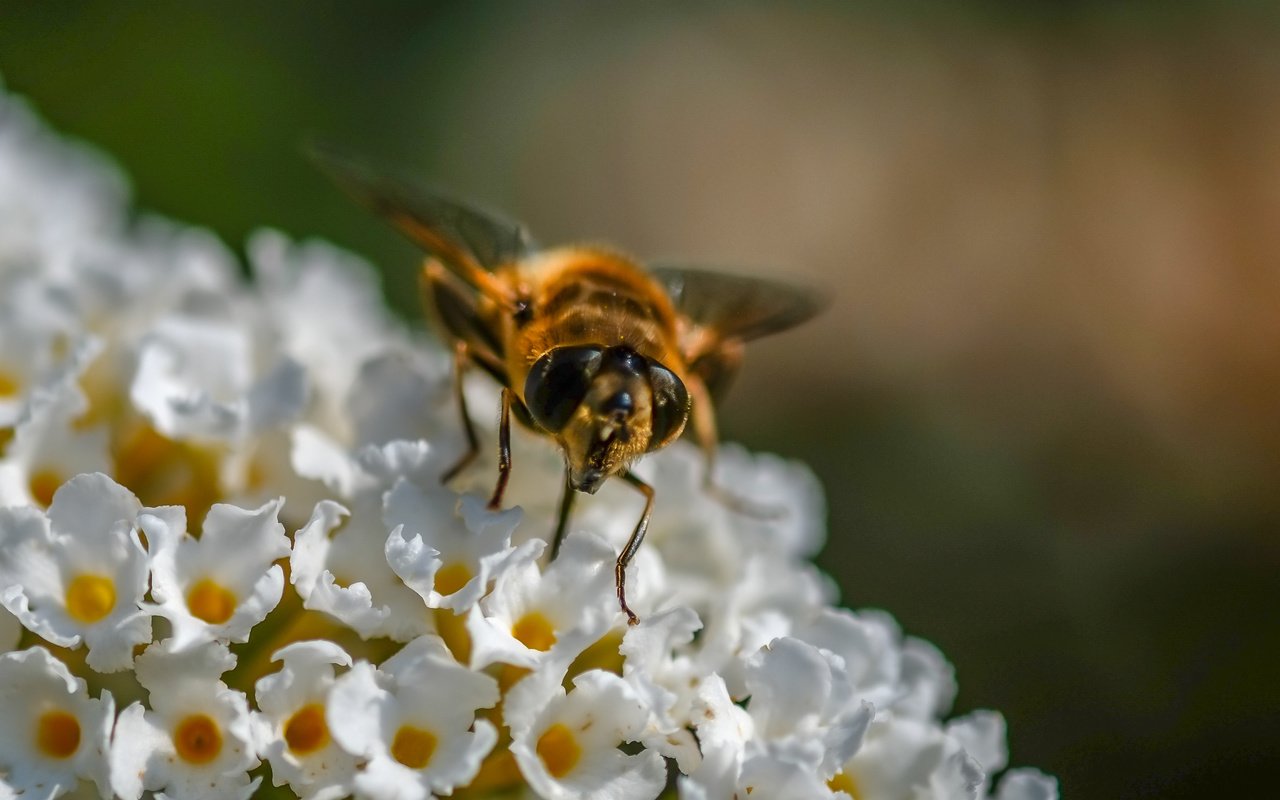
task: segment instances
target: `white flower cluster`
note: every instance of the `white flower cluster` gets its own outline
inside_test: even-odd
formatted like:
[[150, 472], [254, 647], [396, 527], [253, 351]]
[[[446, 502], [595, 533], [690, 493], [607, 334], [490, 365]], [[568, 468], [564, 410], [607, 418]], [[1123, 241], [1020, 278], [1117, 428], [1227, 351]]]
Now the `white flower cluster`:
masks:
[[[726, 447], [719, 482], [788, 513], [770, 521], [738, 515], [700, 490], [700, 455], [680, 444], [644, 461], [639, 472], [657, 488], [658, 506], [629, 583], [641, 624], [628, 627], [614, 597], [613, 561], [640, 513], [641, 498], [623, 485], [582, 501], [560, 557], [549, 563], [546, 545], [562, 481], [560, 455], [536, 436], [518, 436], [508, 510], [490, 512], [479, 497], [439, 483], [463, 448], [447, 358], [391, 321], [366, 265], [323, 244], [293, 244], [277, 233], [260, 233], [249, 243], [251, 282], [215, 239], [155, 218], [130, 221], [121, 179], [102, 161], [49, 135], [20, 100], [0, 96], [0, 657], [0, 797], [55, 797], [66, 793], [123, 798], [341, 797], [778, 798], [1052, 800], [1057, 782], [1031, 769], [1005, 772], [1004, 724], [994, 711], [942, 722], [955, 692], [951, 667], [932, 646], [903, 636], [887, 614], [835, 609], [831, 583], [807, 562], [823, 540], [823, 497], [810, 472], [795, 464]], [[496, 407], [494, 388], [477, 381], [473, 408]], [[480, 489], [494, 474], [481, 464], [463, 477]]]

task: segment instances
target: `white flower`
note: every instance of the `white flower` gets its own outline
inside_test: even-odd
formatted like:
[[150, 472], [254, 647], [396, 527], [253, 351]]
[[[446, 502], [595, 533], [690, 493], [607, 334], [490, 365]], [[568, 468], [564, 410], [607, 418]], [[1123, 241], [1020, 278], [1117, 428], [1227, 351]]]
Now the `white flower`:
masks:
[[[328, 613], [366, 637], [387, 636], [403, 642], [434, 630], [433, 617], [425, 612], [423, 598], [393, 571], [386, 556], [390, 532], [384, 520], [384, 492], [402, 478], [429, 484], [438, 481], [441, 469], [438, 454], [424, 442], [396, 442], [363, 447], [352, 457], [314, 428], [295, 438], [295, 460], [300, 472], [321, 480], [346, 499], [347, 506], [327, 499], [316, 506], [309, 521], [295, 536], [290, 578], [307, 608]], [[436, 522], [444, 527], [453, 524], [451, 512]]]
[[274, 653], [273, 660], [284, 662], [282, 669], [259, 680], [255, 686], [255, 697], [260, 710], [260, 752], [271, 764], [274, 784], [278, 786], [287, 783], [301, 797], [311, 800], [334, 800], [351, 794], [357, 758], [339, 748], [326, 722], [330, 691], [335, 681], [334, 666], [351, 667], [351, 658], [342, 648], [330, 641], [300, 641]]
[[[572, 691], [565, 693], [558, 680], [541, 680], [541, 691], [528, 691], [507, 699], [506, 719], [529, 720], [514, 728], [511, 749], [529, 786], [540, 796], [552, 800], [649, 800], [656, 797], [666, 783], [666, 769], [661, 755], [650, 749], [630, 756], [618, 748], [621, 744], [638, 741], [648, 722], [650, 712], [627, 682], [613, 674], [594, 669], [576, 677]], [[539, 683], [536, 676], [524, 684]]]
[[12, 651], [19, 644], [22, 628], [21, 623], [6, 609], [0, 608], [0, 653]]
[[960, 743], [935, 723], [886, 715], [873, 721], [857, 754], [843, 766], [831, 781], [831, 788], [862, 800], [874, 800], [909, 797], [925, 800], [976, 800], [984, 780], [984, 773], [979, 763], [964, 751]]
[[[822, 542], [825, 525], [825, 506], [819, 484], [810, 469], [768, 454], [751, 455], [738, 445], [726, 444], [719, 448], [716, 463], [716, 483], [731, 495], [746, 502], [751, 508], [737, 510], [704, 490], [705, 457], [701, 450], [684, 441], [647, 457], [636, 466], [636, 472], [654, 486], [657, 499], [645, 545], [660, 554], [667, 569], [688, 580], [689, 602], [698, 605], [738, 583], [751, 554], [765, 554], [772, 560], [791, 564], [803, 556], [811, 556]], [[582, 521], [610, 531], [609, 541], [620, 546], [635, 523], [609, 505], [591, 504], [584, 512]]]
[[174, 650], [209, 640], [247, 642], [252, 627], [263, 620], [281, 599], [284, 583], [282, 568], [272, 563], [290, 554], [290, 544], [277, 517], [284, 500], [278, 499], [251, 511], [224, 504], [213, 505], [204, 521], [202, 534], [198, 540], [186, 532], [186, 514], [180, 506], [149, 509], [138, 520], [147, 537], [152, 555], [152, 594], [156, 601], [153, 611], [171, 622]]
[[0, 587], [0, 600], [25, 626], [58, 646], [75, 647], [83, 640], [88, 646], [88, 665], [101, 672], [127, 669], [133, 662], [132, 648], [151, 639], [151, 619], [138, 605], [147, 589], [147, 558], [133, 525], [141, 506], [132, 494], [101, 473], [75, 476], [57, 491], [47, 514], [30, 507], [0, 508]]
[[52, 657], [45, 648], [36, 648], [0, 655], [0, 707], [5, 711], [0, 717], [0, 791], [8, 789], [24, 796], [56, 797], [75, 789], [81, 779], [93, 780], [104, 797], [108, 791], [107, 749], [114, 719], [114, 703], [111, 694], [104, 691], [100, 699], [89, 697], [85, 680], [74, 677], [64, 664]]
[[317, 505], [308, 523], [296, 533], [291, 562], [291, 581], [308, 608], [329, 614], [364, 637], [385, 636], [404, 641], [435, 630], [420, 596], [403, 584], [387, 564], [385, 553], [387, 531], [381, 519], [381, 505], [375, 494], [366, 493], [350, 510], [335, 502], [323, 501]]
[[369, 488], [373, 481], [360, 467], [358, 463], [338, 441], [317, 427], [303, 423], [294, 426], [290, 432], [289, 450], [290, 466], [298, 475], [307, 480], [319, 482], [331, 493], [344, 498], [354, 497], [358, 491]]
[[[423, 424], [432, 417], [424, 410], [440, 405], [439, 398], [449, 366], [437, 356], [431, 369], [435, 376], [424, 375], [411, 354], [407, 337], [386, 313], [372, 268], [364, 261], [323, 242], [292, 243], [280, 232], [265, 230], [254, 234], [248, 243], [249, 260], [281, 350], [298, 363], [306, 365], [314, 399], [307, 416], [336, 440], [356, 445], [429, 435], [434, 429]], [[402, 398], [404, 409], [388, 415], [387, 400], [392, 396]], [[384, 404], [379, 413], [361, 413], [368, 398]], [[388, 379], [395, 380], [395, 389], [388, 392]]]
[[624, 657], [623, 676], [635, 689], [652, 713], [641, 741], [664, 755], [675, 759], [682, 772], [688, 773], [697, 768], [700, 758], [698, 744], [688, 729], [696, 696], [695, 691], [705, 677], [696, 661], [687, 651], [702, 623], [690, 608], [677, 608], [644, 618], [638, 625], [628, 627], [619, 650]]
[[[83, 350], [84, 341], [72, 308], [64, 295], [53, 291], [29, 274], [0, 276], [0, 428], [12, 428], [23, 415], [29, 401], [47, 387], [57, 384], [67, 371], [68, 364], [78, 366], [88, 359], [76, 358], [76, 351]], [[77, 340], [82, 340], [79, 346], [69, 346]]]
[[235, 665], [235, 660], [223, 644], [209, 643], [175, 653], [166, 645], [153, 645], [137, 659], [137, 679], [148, 690], [150, 710], [136, 702], [119, 713], [111, 750], [111, 786], [124, 800], [138, 800], [145, 790], [161, 791], [190, 800], [232, 798], [248, 800], [262, 779], [250, 780], [246, 772], [257, 764], [250, 713], [244, 693], [228, 688], [218, 677]]
[[755, 726], [752, 717], [732, 700], [722, 677], [712, 673], [700, 682], [691, 704], [690, 721], [697, 733], [702, 758], [696, 769], [686, 772], [679, 781], [680, 797], [686, 800], [727, 800], [734, 797], [738, 790], [747, 743], [755, 737]]
[[543, 572], [536, 563], [544, 548], [539, 540], [520, 550], [511, 567], [498, 576], [492, 592], [469, 612], [467, 628], [472, 640], [471, 667], [476, 670], [498, 662], [532, 669], [541, 668], [562, 672], [587, 647], [601, 638], [621, 618], [613, 588], [613, 564], [616, 557], [612, 549], [597, 537], [582, 535], [567, 539], [558, 558]]
[[945, 726], [945, 733], [960, 745], [964, 750], [982, 769], [984, 778], [979, 791], [980, 796], [985, 796], [990, 786], [990, 777], [1004, 769], [1007, 764], [1006, 725], [1003, 716], [996, 712], [988, 710], [978, 710], [965, 716], [949, 720]]
[[432, 608], [448, 608], [460, 613], [470, 608], [488, 591], [490, 583], [503, 567], [513, 561], [512, 533], [522, 517], [519, 507], [496, 512], [487, 509], [485, 502], [475, 495], [460, 496], [442, 487], [423, 488], [401, 478], [384, 499], [384, 523], [391, 532], [386, 542], [386, 558], [392, 570]]
[[254, 353], [249, 332], [228, 321], [205, 320], [188, 314], [160, 320], [141, 344], [138, 366], [130, 392], [134, 404], [147, 415], [161, 433], [172, 438], [236, 441], [289, 420], [301, 413], [306, 394], [305, 373], [300, 365], [285, 356], [259, 375], [254, 367]]
[[[768, 761], [783, 760], [802, 767], [809, 773], [828, 778], [858, 750], [873, 714], [873, 707], [857, 699], [851, 682], [840, 660], [798, 640], [785, 638], [775, 641], [752, 658], [748, 664], [747, 685], [750, 696], [746, 709], [753, 719], [762, 751], [754, 754], [750, 747], [744, 771], [750, 770], [756, 755]], [[745, 774], [746, 787], [752, 785]]]
[[747, 789], [742, 793], [767, 797], [785, 797], [794, 800], [827, 800], [832, 797], [847, 800], [840, 795], [833, 793], [828, 785], [818, 777], [817, 773], [805, 767], [802, 758], [797, 757], [794, 746], [783, 745], [771, 748], [774, 752], [770, 758], [754, 758], [744, 764], [740, 781]]
[[1020, 769], [1012, 769], [1005, 773], [999, 783], [996, 800], [1059, 800], [1058, 780], [1028, 767]]
[[50, 136], [34, 113], [19, 99], [0, 90], [0, 260], [13, 263], [73, 248], [82, 242], [106, 238], [118, 228], [125, 212], [126, 184], [119, 171], [104, 158], [80, 145], [73, 145]]
[[773, 553], [751, 553], [742, 558], [741, 571], [737, 584], [724, 587], [698, 612], [705, 624], [700, 641], [699, 661], [705, 671], [714, 671], [722, 674], [733, 696], [744, 696], [744, 669], [748, 658], [775, 639], [792, 634], [798, 623], [813, 616], [825, 605], [830, 592], [823, 577], [811, 566], [791, 563]]
[[[0, 797], [116, 795], [121, 798], [249, 798], [261, 783], [249, 774], [266, 758], [275, 782], [308, 799], [539, 796], [647, 800], [674, 784], [684, 799], [982, 800], [1007, 759], [1003, 717], [988, 711], [946, 721], [956, 688], [952, 667], [931, 644], [905, 636], [883, 611], [835, 611], [836, 586], [809, 561], [824, 537], [824, 500], [812, 472], [798, 464], [724, 445], [714, 478], [739, 504], [707, 492], [699, 448], [681, 441], [635, 466], [657, 491], [648, 537], [628, 572], [628, 599], [642, 623], [627, 627], [615, 593], [614, 561], [639, 519], [644, 497], [618, 480], [593, 497], [579, 497], [559, 559], [545, 557], [563, 486], [563, 455], [549, 438], [519, 427], [511, 432], [515, 467], [503, 511], [483, 507], [496, 475], [493, 448], [500, 386], [475, 370], [462, 388], [481, 433], [480, 458], [447, 487], [439, 482], [465, 446], [448, 351], [413, 334], [384, 308], [369, 265], [322, 242], [296, 244], [269, 230], [250, 241], [252, 284], [245, 281], [231, 251], [208, 232], [131, 212], [119, 177], [99, 159], [49, 137], [23, 105], [0, 93], [0, 605]], [[994, 781], [995, 800], [1057, 800], [1056, 782], [1031, 770], [1012, 770]], [[88, 644], [87, 654], [24, 650], [20, 626], [63, 648]], [[105, 684], [130, 703], [114, 720], [112, 694], [87, 692]]]
[[709, 681], [698, 693], [693, 716], [703, 748], [704, 763], [680, 784], [683, 797], [716, 798], [758, 794], [765, 797], [816, 798], [824, 800], [832, 795], [827, 783], [858, 750], [874, 714], [871, 706], [859, 700], [839, 658], [797, 640], [788, 638], [776, 640], [750, 660], [745, 676], [750, 699], [744, 712], [732, 704], [722, 681]]
[[813, 471], [799, 462], [767, 453], [751, 453], [737, 443], [726, 443], [717, 450], [715, 482], [735, 496], [746, 500], [752, 506], [746, 512], [730, 510], [731, 523], [735, 536], [746, 550], [765, 549], [793, 559], [810, 558], [819, 551], [826, 538], [826, 503], [822, 487]]
[[446, 467], [452, 465], [464, 452], [462, 435], [458, 428], [458, 414], [453, 410], [450, 384], [452, 367], [437, 350], [406, 352], [408, 345], [401, 345], [370, 357], [360, 363], [358, 373], [345, 401], [355, 445], [378, 445], [397, 440], [429, 439], [434, 447], [446, 454]]
[[357, 792], [364, 797], [411, 800], [452, 793], [453, 788], [466, 785], [475, 777], [482, 759], [496, 743], [498, 733], [488, 721], [475, 719], [476, 710], [493, 706], [499, 698], [496, 680], [458, 665], [439, 637], [425, 636], [411, 642], [379, 668], [360, 661], [334, 684], [327, 711], [328, 726], [340, 747], [368, 763], [355, 777]]
[[0, 505], [19, 505], [30, 504], [46, 507], [51, 503], [54, 492], [71, 477], [81, 472], [106, 472], [111, 468], [105, 431], [81, 428], [75, 421], [86, 411], [87, 401], [78, 383], [88, 363], [101, 351], [101, 342], [90, 337], [75, 344], [68, 359], [42, 382], [33, 386], [23, 400], [11, 443], [0, 462]]
[[884, 612], [869, 610], [856, 613], [841, 609], [823, 609], [810, 621], [794, 630], [794, 637], [840, 657], [858, 696], [878, 708], [892, 710], [899, 714], [920, 719], [934, 718], [946, 712], [955, 696], [956, 684], [952, 667], [933, 646], [921, 640], [903, 636], [898, 624]]

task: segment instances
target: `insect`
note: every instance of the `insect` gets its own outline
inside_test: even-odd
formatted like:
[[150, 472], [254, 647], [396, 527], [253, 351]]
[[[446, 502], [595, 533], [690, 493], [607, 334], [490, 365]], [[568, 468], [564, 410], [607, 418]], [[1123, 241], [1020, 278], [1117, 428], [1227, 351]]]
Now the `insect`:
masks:
[[751, 509], [712, 481], [717, 439], [714, 403], [735, 376], [747, 341], [787, 329], [812, 317], [822, 306], [814, 292], [784, 283], [672, 266], [645, 267], [616, 252], [597, 247], [538, 248], [523, 226], [370, 168], [326, 149], [312, 147], [309, 154], [349, 195], [387, 219], [428, 253], [421, 271], [425, 303], [443, 326], [455, 352], [455, 391], [469, 450], [442, 478], [448, 483], [474, 459], [480, 448], [462, 393], [462, 376], [473, 366], [491, 375], [501, 387], [498, 478], [488, 506], [499, 509], [511, 470], [510, 421], [513, 414], [523, 425], [556, 441], [567, 468], [550, 557], [557, 555], [577, 492], [595, 493], [608, 478], [617, 477], [644, 495], [645, 509], [615, 563], [616, 597], [630, 624], [639, 622], [626, 600], [626, 569], [644, 539], [655, 502], [655, 490], [630, 469], [635, 460], [678, 439], [688, 421], [705, 456], [705, 487], [730, 506]]

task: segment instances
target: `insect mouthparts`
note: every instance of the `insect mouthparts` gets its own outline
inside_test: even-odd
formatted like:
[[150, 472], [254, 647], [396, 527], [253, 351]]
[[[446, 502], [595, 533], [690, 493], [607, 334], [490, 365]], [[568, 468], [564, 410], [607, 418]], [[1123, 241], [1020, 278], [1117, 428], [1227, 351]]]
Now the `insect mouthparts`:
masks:
[[575, 490], [585, 492], [589, 494], [594, 494], [603, 483], [604, 473], [599, 470], [589, 470], [579, 475], [575, 476], [571, 476], [571, 481]]

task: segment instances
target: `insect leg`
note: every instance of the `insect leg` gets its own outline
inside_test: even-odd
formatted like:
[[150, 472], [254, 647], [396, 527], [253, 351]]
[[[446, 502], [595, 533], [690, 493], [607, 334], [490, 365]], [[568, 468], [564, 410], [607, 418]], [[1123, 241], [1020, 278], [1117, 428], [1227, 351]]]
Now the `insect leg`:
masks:
[[479, 450], [478, 439], [467, 409], [463, 387], [463, 380], [466, 369], [470, 362], [467, 344], [458, 340], [455, 344], [454, 377], [454, 391], [468, 448], [458, 461], [443, 475], [441, 482], [447, 484], [475, 459]]
[[627, 604], [625, 596], [625, 571], [637, 552], [646, 534], [654, 503], [655, 492], [653, 488], [629, 470], [620, 475], [624, 480], [643, 494], [647, 500], [641, 517], [619, 556], [615, 568], [615, 573], [617, 597], [622, 611], [626, 614], [630, 625], [637, 625], [639, 620]]
[[714, 409], [705, 382], [693, 376], [688, 376], [684, 380], [691, 399], [691, 413], [695, 436], [704, 455], [704, 489], [715, 495], [714, 470], [718, 437]]
[[714, 410], [706, 384], [696, 377], [688, 377], [685, 382], [692, 401], [692, 422], [696, 438], [705, 458], [703, 486], [708, 495], [730, 510], [758, 519], [778, 519], [786, 513], [782, 508], [754, 503], [717, 484], [714, 478], [714, 470], [718, 439]]
[[577, 494], [570, 484], [568, 471], [566, 468], [564, 485], [559, 510], [558, 519], [551, 546], [550, 555], [550, 560], [554, 561], [557, 556], [564, 537], [567, 531], [567, 526], [573, 504]]
[[502, 402], [499, 429], [499, 476], [493, 494], [488, 503], [488, 509], [495, 510], [500, 508], [509, 478], [511, 469], [510, 430], [511, 392], [505, 387], [502, 391]]

